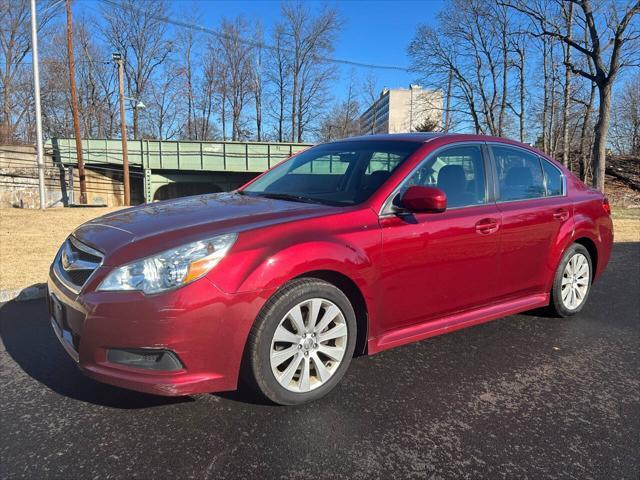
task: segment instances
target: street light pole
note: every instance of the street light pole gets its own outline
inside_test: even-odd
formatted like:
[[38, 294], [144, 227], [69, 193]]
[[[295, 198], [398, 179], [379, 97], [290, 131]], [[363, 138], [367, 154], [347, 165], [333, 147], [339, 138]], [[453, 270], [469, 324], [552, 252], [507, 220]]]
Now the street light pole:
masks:
[[39, 188], [40, 206], [41, 210], [46, 208], [46, 197], [44, 178], [44, 160], [41, 113], [40, 90], [39, 72], [38, 47], [37, 30], [36, 9], [35, 0], [31, 0], [31, 23], [32, 45], [32, 57], [34, 88], [35, 114], [36, 120], [36, 134], [37, 156], [38, 180]]
[[124, 202], [126, 206], [130, 206], [130, 190], [129, 167], [128, 155], [127, 134], [125, 108], [123, 68], [123, 59], [121, 53], [115, 53], [111, 56], [116, 62], [118, 66], [119, 99], [120, 106], [121, 128], [122, 149], [123, 159], [123, 175], [124, 197]]

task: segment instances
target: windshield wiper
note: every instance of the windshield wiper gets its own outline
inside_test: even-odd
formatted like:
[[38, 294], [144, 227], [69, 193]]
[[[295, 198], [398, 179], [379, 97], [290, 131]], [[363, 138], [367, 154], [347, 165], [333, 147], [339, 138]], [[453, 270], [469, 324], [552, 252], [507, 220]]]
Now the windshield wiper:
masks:
[[262, 192], [258, 193], [256, 192], [252, 194], [259, 196], [267, 198], [306, 203], [322, 203], [321, 201], [314, 199], [294, 194], [280, 193]]

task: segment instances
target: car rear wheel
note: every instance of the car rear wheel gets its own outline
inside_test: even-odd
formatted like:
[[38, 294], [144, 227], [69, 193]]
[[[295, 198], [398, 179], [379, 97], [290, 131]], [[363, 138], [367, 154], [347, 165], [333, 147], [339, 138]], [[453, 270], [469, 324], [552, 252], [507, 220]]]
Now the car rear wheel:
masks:
[[353, 355], [356, 337], [356, 322], [354, 310], [348, 299], [340, 289], [322, 280], [309, 278], [294, 280], [277, 292], [267, 303], [257, 318], [248, 340], [248, 370], [250, 382], [266, 397], [276, 403], [286, 405], [300, 404], [315, 400], [325, 395], [335, 387], [346, 371]]
[[585, 247], [579, 244], [572, 244], [564, 254], [557, 270], [551, 294], [551, 300], [550, 304], [555, 314], [562, 317], [566, 317], [577, 313], [582, 309], [585, 304], [590, 291], [592, 280], [592, 264], [589, 252]]

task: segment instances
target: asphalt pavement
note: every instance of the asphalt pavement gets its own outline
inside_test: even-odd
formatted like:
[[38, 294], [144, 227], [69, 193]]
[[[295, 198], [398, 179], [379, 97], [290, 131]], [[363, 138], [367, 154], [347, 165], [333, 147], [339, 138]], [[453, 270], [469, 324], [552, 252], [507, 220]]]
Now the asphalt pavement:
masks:
[[506, 318], [369, 357], [357, 357], [340, 385], [325, 400], [299, 407], [276, 407], [245, 393], [226, 393], [174, 399], [150, 396], [100, 384], [82, 376], [50, 330], [44, 301], [14, 302], [0, 305], [0, 478], [63, 479], [114, 478], [249, 478], [338, 479], [409, 478], [513, 478], [640, 479], [640, 243], [616, 244], [609, 268], [593, 289], [589, 302], [581, 314], [571, 319], [553, 319], [539, 311]]

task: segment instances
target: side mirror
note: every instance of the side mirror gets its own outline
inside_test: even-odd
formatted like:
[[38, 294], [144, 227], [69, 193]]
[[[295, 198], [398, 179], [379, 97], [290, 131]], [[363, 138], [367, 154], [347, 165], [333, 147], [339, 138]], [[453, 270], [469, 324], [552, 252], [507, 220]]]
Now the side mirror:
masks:
[[410, 186], [401, 197], [399, 202], [399, 206], [404, 209], [414, 213], [436, 213], [445, 212], [447, 205], [447, 200], [445, 192], [437, 188], [421, 186]]

